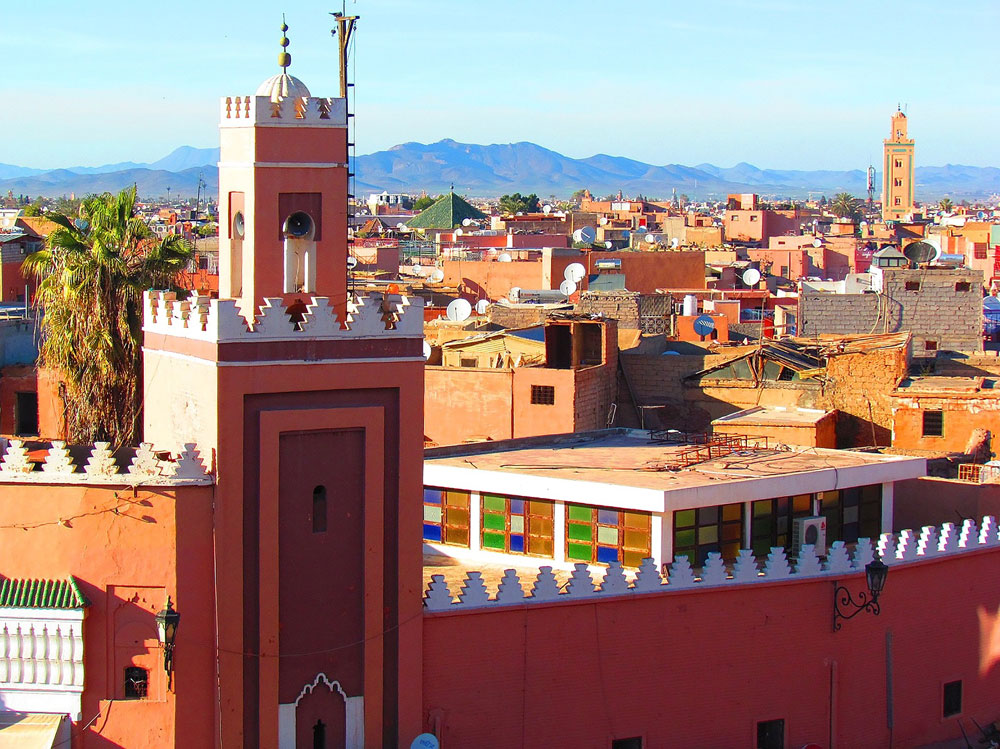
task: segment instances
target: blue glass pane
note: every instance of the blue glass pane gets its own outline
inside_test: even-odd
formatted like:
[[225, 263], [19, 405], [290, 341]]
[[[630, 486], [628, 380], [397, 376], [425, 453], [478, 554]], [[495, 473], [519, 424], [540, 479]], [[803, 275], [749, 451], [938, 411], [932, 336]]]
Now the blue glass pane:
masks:
[[619, 561], [619, 553], [617, 548], [605, 547], [599, 546], [597, 550], [597, 561], [603, 563], [608, 563], [612, 561]]
[[509, 537], [509, 545], [512, 552], [524, 553], [524, 536], [511, 534]]
[[439, 542], [442, 540], [442, 531], [441, 526], [429, 524], [424, 524], [423, 536], [424, 540]]
[[598, 509], [598, 523], [609, 525], [618, 525], [618, 516], [619, 514], [617, 510], [604, 510]]
[[429, 503], [440, 504], [442, 500], [442, 489], [424, 488], [424, 502]]
[[524, 500], [511, 498], [509, 502], [510, 506], [510, 514], [524, 514]]

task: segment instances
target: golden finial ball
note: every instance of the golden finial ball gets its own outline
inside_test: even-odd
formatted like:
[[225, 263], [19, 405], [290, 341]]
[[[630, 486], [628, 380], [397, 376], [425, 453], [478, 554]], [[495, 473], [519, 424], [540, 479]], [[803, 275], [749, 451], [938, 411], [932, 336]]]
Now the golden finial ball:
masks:
[[287, 24], [283, 23], [280, 28], [281, 28], [282, 33], [287, 32], [288, 28]]
[[282, 37], [279, 43], [283, 48], [287, 48], [288, 47], [290, 42], [289, 41], [287, 37]]

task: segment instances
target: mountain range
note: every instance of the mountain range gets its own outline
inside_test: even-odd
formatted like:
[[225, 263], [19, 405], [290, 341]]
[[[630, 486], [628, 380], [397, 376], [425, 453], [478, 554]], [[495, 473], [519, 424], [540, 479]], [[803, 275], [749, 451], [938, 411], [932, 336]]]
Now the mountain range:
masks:
[[[577, 160], [529, 142], [483, 145], [462, 143], [447, 139], [430, 144], [408, 143], [356, 158], [356, 192], [440, 193], [454, 187], [457, 192], [476, 197], [491, 197], [513, 192], [566, 197], [575, 190], [587, 188], [596, 196], [622, 191], [625, 195], [668, 198], [673, 190], [693, 198], [723, 198], [727, 193], [754, 192], [773, 197], [802, 197], [848, 192], [863, 198], [867, 191], [865, 170], [765, 170], [744, 162], [728, 168], [705, 163], [692, 166], [673, 164], [658, 166], [622, 157], [601, 154]], [[71, 167], [46, 171], [0, 163], [0, 193], [55, 196], [119, 190], [135, 182], [141, 195], [149, 197], [171, 196], [194, 197], [201, 176], [208, 194], [217, 194], [219, 149], [182, 146], [158, 161], [147, 163], [124, 162], [95, 167]], [[1000, 193], [1000, 168], [947, 165], [916, 168], [917, 200], [980, 198]]]

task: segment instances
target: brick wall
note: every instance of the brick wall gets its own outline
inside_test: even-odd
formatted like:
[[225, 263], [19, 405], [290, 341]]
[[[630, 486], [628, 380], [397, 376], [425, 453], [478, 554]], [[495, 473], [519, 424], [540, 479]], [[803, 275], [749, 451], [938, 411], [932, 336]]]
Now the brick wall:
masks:
[[637, 292], [621, 291], [602, 292], [594, 291], [586, 291], [581, 294], [580, 302], [576, 306], [576, 311], [582, 314], [599, 315], [605, 318], [616, 320], [620, 329], [639, 329], [648, 334], [664, 334], [670, 330], [670, 320], [672, 316], [673, 300], [669, 294], [641, 294]]
[[546, 310], [538, 306], [523, 306], [509, 307], [504, 305], [492, 304], [488, 311], [491, 322], [509, 329], [523, 328], [544, 323], [546, 316]]

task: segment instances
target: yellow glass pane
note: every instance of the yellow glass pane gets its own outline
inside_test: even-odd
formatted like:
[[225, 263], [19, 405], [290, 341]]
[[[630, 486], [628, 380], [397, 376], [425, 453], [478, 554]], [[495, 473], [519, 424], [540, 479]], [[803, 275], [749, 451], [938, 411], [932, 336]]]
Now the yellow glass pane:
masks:
[[623, 556], [623, 566], [628, 567], [637, 567], [641, 566], [642, 560], [649, 556], [648, 552], [644, 552], [625, 550]]
[[447, 525], [452, 526], [468, 528], [469, 526], [469, 511], [466, 509], [461, 509], [454, 507], [448, 507], [445, 521]]
[[467, 508], [469, 506], [470, 496], [469, 492], [448, 490], [445, 494], [445, 502], [447, 505]]
[[535, 500], [528, 501], [528, 513], [531, 515], [547, 517], [551, 518], [554, 514], [553, 509], [555, 504], [547, 501]]
[[649, 551], [650, 545], [650, 536], [648, 532], [629, 530], [625, 530], [624, 535], [624, 547], [631, 549], [635, 549]]
[[796, 513], [811, 512], [812, 506], [812, 497], [808, 493], [803, 495], [797, 495], [793, 497], [793, 512]]
[[538, 556], [542, 556], [551, 558], [553, 555], [553, 540], [550, 538], [541, 538], [529, 536], [527, 540], [527, 553]]
[[554, 531], [554, 524], [552, 519], [529, 517], [528, 522], [529, 534], [536, 536], [547, 537], [552, 538]]
[[628, 528], [633, 528], [643, 530], [649, 530], [651, 517], [649, 514], [643, 513], [623, 512], [624, 520], [623, 525]]
[[742, 505], [738, 504], [731, 504], [722, 506], [722, 515], [724, 521], [733, 521], [741, 519], [742, 515]]
[[444, 534], [444, 543], [453, 544], [468, 547], [470, 535], [468, 527], [462, 528], [446, 527]]

